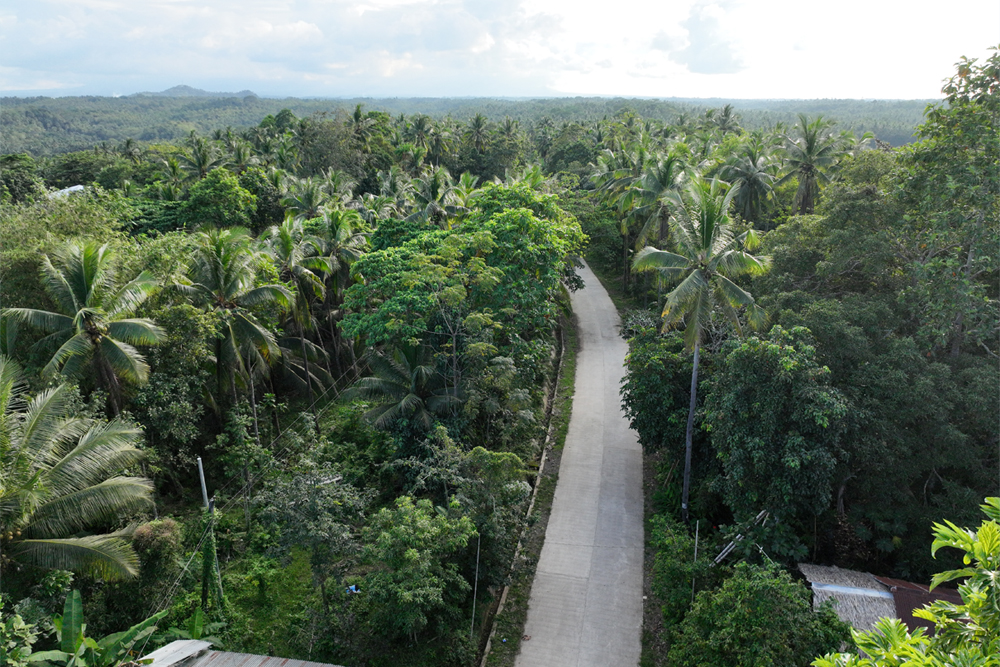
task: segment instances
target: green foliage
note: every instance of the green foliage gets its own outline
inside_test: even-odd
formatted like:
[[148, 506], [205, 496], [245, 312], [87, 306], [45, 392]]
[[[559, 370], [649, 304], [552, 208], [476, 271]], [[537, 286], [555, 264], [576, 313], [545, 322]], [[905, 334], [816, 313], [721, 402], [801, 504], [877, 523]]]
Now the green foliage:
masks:
[[135, 211], [121, 195], [94, 188], [68, 197], [53, 199], [39, 199], [29, 204], [0, 206], [0, 234], [4, 241], [0, 254], [0, 299], [4, 307], [43, 307], [48, 298], [38, 277], [42, 255], [54, 251], [68, 240], [84, 236], [98, 243], [108, 242], [120, 236], [123, 229]]
[[178, 213], [178, 218], [184, 227], [194, 229], [204, 226], [227, 227], [248, 227], [256, 213], [257, 201], [256, 196], [241, 186], [239, 178], [223, 168], [215, 168], [190, 188], [187, 200], [182, 203]]
[[829, 605], [816, 612], [812, 611], [809, 592], [801, 582], [796, 582], [785, 572], [775, 567], [755, 567], [741, 562], [720, 589], [699, 592], [694, 605], [681, 624], [667, 657], [669, 664], [681, 667], [730, 667], [737, 665], [760, 667], [806, 667], [817, 653], [836, 648], [849, 638], [849, 627], [838, 619]]
[[370, 500], [368, 496], [344, 481], [339, 471], [331, 466], [304, 466], [291, 475], [285, 476], [254, 500], [260, 509], [260, 518], [265, 528], [275, 535], [281, 554], [286, 556], [297, 548], [308, 552], [314, 579], [320, 588], [324, 603], [328, 605], [326, 583], [330, 576], [339, 584], [357, 552], [356, 532], [361, 524], [364, 512]]
[[655, 552], [652, 565], [651, 586], [655, 601], [662, 607], [664, 629], [671, 630], [683, 621], [691, 606], [695, 587], [699, 585], [702, 590], [711, 589], [720, 574], [719, 570], [711, 567], [711, 559], [706, 557], [704, 547], [698, 561], [694, 557], [695, 540], [685, 526], [665, 515], [654, 515], [650, 522], [650, 546]]
[[137, 558], [121, 533], [91, 534], [92, 528], [118, 524], [126, 515], [141, 513], [151, 506], [152, 483], [146, 478], [121, 474], [143, 458], [138, 447], [142, 431], [117, 419], [109, 422], [74, 417], [70, 411], [70, 389], [65, 384], [28, 398], [18, 366], [0, 355], [0, 529], [5, 536], [4, 557], [46, 568], [83, 570], [110, 580], [136, 576]]
[[907, 211], [898, 225], [903, 237], [900, 250], [913, 283], [899, 295], [919, 317], [917, 336], [935, 350], [947, 350], [956, 357], [963, 348], [984, 345], [996, 350], [995, 322], [1000, 318], [1000, 304], [996, 292], [996, 275], [1000, 267], [995, 250], [1000, 242], [1000, 199], [997, 195], [997, 185], [1000, 181], [1000, 151], [996, 139], [1000, 131], [1000, 102], [996, 93], [1000, 73], [1000, 50], [995, 49], [985, 63], [964, 59], [957, 64], [957, 73], [944, 85], [945, 101], [927, 110], [925, 122], [917, 129], [921, 140], [904, 153], [903, 201]]
[[814, 667], [931, 667], [939, 665], [959, 665], [971, 667], [995, 667], [1000, 664], [1000, 544], [1000, 498], [990, 497], [982, 507], [988, 518], [976, 530], [960, 528], [950, 521], [934, 524], [933, 554], [943, 547], [955, 548], [963, 552], [964, 569], [938, 573], [933, 578], [932, 587], [948, 581], [965, 580], [959, 587], [962, 603], [956, 604], [940, 600], [913, 612], [914, 616], [933, 622], [934, 634], [929, 636], [921, 627], [911, 634], [899, 619], [883, 619], [870, 631], [853, 633], [854, 643], [863, 655], [829, 653], [813, 662]]
[[32, 647], [37, 640], [39, 634], [35, 626], [25, 622], [18, 613], [4, 613], [4, 600], [0, 596], [0, 663], [9, 667], [27, 667]]
[[720, 482], [726, 502], [739, 520], [751, 518], [763, 508], [785, 520], [821, 513], [830, 505], [831, 477], [842, 452], [843, 422], [850, 405], [837, 390], [830, 387], [829, 370], [817, 364], [810, 332], [801, 326], [787, 331], [776, 325], [765, 340], [753, 337], [731, 346], [717, 370], [706, 406], [706, 420], [716, 452], [722, 463], [724, 476]]
[[268, 180], [265, 171], [259, 167], [251, 167], [239, 174], [238, 183], [241, 188], [250, 194], [254, 201], [255, 205], [249, 219], [248, 223], [235, 223], [239, 224], [246, 224], [254, 232], [259, 234], [273, 225], [281, 224], [284, 214], [284, 209], [281, 204], [281, 194], [276, 186]]
[[458, 606], [465, 600], [470, 586], [460, 573], [454, 560], [456, 553], [465, 548], [476, 530], [469, 517], [458, 515], [459, 505], [453, 501], [448, 509], [435, 508], [429, 500], [414, 501], [406, 496], [397, 499], [394, 509], [384, 508], [375, 515], [364, 531], [363, 561], [373, 569], [360, 582], [365, 609], [372, 632], [390, 639], [416, 636], [426, 630], [445, 631], [466, 612]]
[[[632, 426], [638, 433], [646, 452], [664, 448], [673, 456], [682, 456], [690, 393], [690, 382], [692, 367], [690, 355], [685, 351], [683, 339], [677, 335], [661, 335], [657, 328], [641, 330], [630, 339], [629, 353], [626, 358], [627, 372], [621, 391], [623, 409]], [[711, 374], [706, 375], [702, 366], [701, 384], [711, 379]], [[712, 365], [710, 354], [701, 358], [710, 369]]]
[[40, 667], [52, 667], [52, 665], [63, 665], [67, 667], [113, 667], [119, 664], [129, 653], [134, 645], [145, 639], [155, 631], [157, 623], [165, 617], [168, 612], [162, 611], [133, 626], [128, 629], [97, 640], [85, 635], [87, 626], [84, 620], [82, 599], [79, 590], [73, 590], [66, 598], [63, 615], [53, 618], [59, 649], [32, 653], [27, 661]]
[[43, 182], [36, 174], [36, 165], [34, 160], [28, 153], [0, 155], [0, 202], [7, 204], [22, 204], [30, 202], [44, 194], [45, 188]]

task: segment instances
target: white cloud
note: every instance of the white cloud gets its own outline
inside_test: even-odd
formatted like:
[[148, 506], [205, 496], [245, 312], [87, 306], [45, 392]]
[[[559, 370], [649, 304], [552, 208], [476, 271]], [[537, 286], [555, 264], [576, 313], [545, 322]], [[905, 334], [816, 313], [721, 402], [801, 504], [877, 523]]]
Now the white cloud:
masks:
[[1000, 8], [995, 0], [967, 0], [960, 11], [915, 11], [890, 0], [841, 0], [836, 6], [788, 0], [632, 0], [612, 6], [583, 5], [575, 0], [352, 0], [149, 0], [143, 3], [106, 0], [35, 0], [9, 4], [0, 11], [0, 40], [5, 46], [0, 85], [6, 90], [75, 92], [70, 83], [89, 93], [158, 89], [181, 83], [217, 90], [253, 89], [261, 94], [346, 96], [356, 94], [405, 96], [587, 94], [700, 97], [934, 97], [960, 55], [983, 56], [988, 45], [997, 42]]

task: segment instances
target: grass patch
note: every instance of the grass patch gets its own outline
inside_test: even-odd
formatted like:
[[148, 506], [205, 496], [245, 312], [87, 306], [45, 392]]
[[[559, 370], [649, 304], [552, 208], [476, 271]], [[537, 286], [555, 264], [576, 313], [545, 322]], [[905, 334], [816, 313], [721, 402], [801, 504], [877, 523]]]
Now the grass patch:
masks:
[[491, 667], [513, 667], [519, 649], [527, 614], [531, 589], [542, 547], [558, 478], [559, 465], [570, 420], [575, 379], [578, 344], [577, 323], [575, 318], [564, 326], [565, 337], [564, 341], [565, 349], [554, 401], [550, 428], [551, 438], [545, 452], [545, 467], [539, 479], [537, 496], [530, 516], [520, 555], [514, 565], [504, 608], [495, 618], [495, 632], [485, 664]]

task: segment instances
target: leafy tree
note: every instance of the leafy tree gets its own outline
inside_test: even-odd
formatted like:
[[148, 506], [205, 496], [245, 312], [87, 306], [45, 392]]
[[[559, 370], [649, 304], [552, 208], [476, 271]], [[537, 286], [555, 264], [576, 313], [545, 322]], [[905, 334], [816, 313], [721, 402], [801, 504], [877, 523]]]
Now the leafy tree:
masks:
[[42, 276], [47, 292], [59, 310], [55, 312], [26, 308], [7, 309], [4, 316], [36, 327], [49, 334], [39, 344], [59, 346], [42, 372], [50, 377], [60, 372], [70, 377], [81, 376], [88, 367], [92, 368], [100, 386], [108, 391], [111, 410], [116, 414], [122, 409], [121, 382], [140, 384], [148, 379], [148, 365], [134, 345], [156, 345], [164, 339], [163, 331], [149, 319], [131, 317], [157, 286], [157, 282], [149, 272], [142, 272], [123, 286], [117, 279], [113, 254], [107, 245], [87, 242], [82, 244], [68, 243], [51, 257], [45, 256], [42, 263]]
[[1000, 75], [1000, 51], [996, 49], [984, 63], [965, 59], [957, 64], [957, 73], [944, 85], [945, 101], [927, 110], [925, 121], [917, 130], [921, 140], [903, 153], [904, 215], [898, 219], [899, 252], [904, 259], [911, 285], [899, 296], [911, 305], [920, 325], [918, 335], [936, 350], [947, 349], [954, 358], [965, 348], [987, 348], [995, 355], [1000, 307], [995, 288], [997, 271], [1000, 267], [995, 250], [1000, 242], [1000, 199], [997, 185], [1000, 181], [1000, 151], [996, 138], [1000, 130], [1000, 103], [997, 92]]
[[225, 169], [215, 168], [190, 188], [188, 199], [182, 203], [179, 212], [179, 218], [186, 227], [194, 229], [206, 225], [221, 227], [248, 226], [257, 208], [256, 197], [241, 186], [238, 177]]
[[746, 308], [751, 325], [757, 326], [763, 323], [765, 316], [750, 294], [731, 280], [742, 275], [764, 273], [767, 269], [770, 258], [754, 256], [749, 252], [757, 246], [757, 238], [751, 230], [736, 234], [728, 215], [728, 210], [736, 189], [725, 192], [724, 185], [717, 180], [692, 179], [685, 197], [681, 199], [672, 219], [672, 239], [677, 253], [646, 246], [635, 258], [633, 268], [638, 271], [655, 270], [669, 280], [680, 283], [667, 295], [662, 315], [665, 330], [683, 323], [686, 346], [694, 353], [685, 448], [685, 467], [682, 497], [682, 516], [687, 521], [694, 421], [697, 396], [697, 381], [700, 349], [702, 338], [715, 309], [719, 309], [738, 331], [742, 331], [737, 308]]
[[142, 436], [141, 431], [119, 420], [104, 423], [70, 415], [70, 388], [65, 385], [43, 391], [29, 399], [17, 364], [0, 355], [0, 529], [7, 537], [4, 546], [4, 557], [46, 568], [84, 570], [111, 579], [137, 575], [137, 558], [121, 533], [79, 535], [92, 528], [113, 525], [129, 514], [151, 508], [152, 483], [144, 478], [120, 475], [143, 458], [138, 446]]
[[342, 476], [335, 468], [328, 466], [311, 466], [277, 481], [272, 488], [260, 494], [254, 501], [260, 509], [261, 520], [277, 534], [281, 552], [287, 555], [294, 549], [301, 548], [308, 550], [314, 580], [321, 591], [325, 608], [329, 610], [327, 582], [331, 576], [340, 584], [359, 547], [356, 534], [370, 498], [342, 480]]
[[776, 325], [766, 340], [753, 337], [731, 347], [713, 379], [713, 386], [706, 403], [706, 426], [710, 431], [712, 443], [722, 463], [724, 476], [719, 482], [727, 503], [739, 520], [750, 519], [761, 510], [768, 510], [773, 516], [786, 521], [823, 512], [830, 505], [832, 475], [842, 453], [843, 421], [849, 405], [841, 393], [830, 386], [830, 370], [816, 364], [814, 347], [808, 330], [800, 327], [787, 331]]
[[238, 184], [255, 198], [255, 207], [250, 217], [249, 228], [255, 233], [260, 233], [273, 225], [280, 224], [284, 216], [284, 209], [281, 203], [281, 194], [278, 189], [268, 178], [264, 170], [259, 167], [250, 167], [239, 174]]
[[940, 665], [959, 665], [973, 667], [997, 667], [1000, 663], [1000, 498], [991, 497], [981, 506], [987, 517], [976, 530], [960, 528], [949, 521], [934, 524], [932, 554], [944, 547], [954, 548], [964, 552], [963, 560], [966, 567], [937, 574], [933, 577], [931, 588], [948, 581], [964, 580], [958, 589], [962, 599], [962, 605], [940, 600], [913, 612], [915, 617], [931, 621], [936, 628], [930, 637], [922, 627], [910, 633], [900, 619], [882, 619], [870, 632], [852, 632], [855, 645], [865, 655], [829, 653], [813, 662], [814, 667], [932, 667]]
[[36, 176], [36, 165], [34, 159], [27, 153], [0, 155], [0, 202], [20, 204], [32, 201], [44, 193], [44, 185], [40, 177]]
[[774, 566], [756, 567], [740, 562], [732, 575], [719, 589], [699, 592], [692, 608], [680, 625], [667, 658], [669, 664], [681, 667], [731, 667], [735, 665], [751, 665], [755, 667], [807, 667], [817, 653], [837, 647], [849, 638], [849, 626], [838, 619], [832, 607], [828, 605], [814, 613], [809, 592], [801, 582], [794, 581], [786, 572]]
[[458, 607], [465, 599], [470, 586], [462, 576], [454, 560], [456, 553], [465, 548], [476, 529], [467, 516], [456, 516], [460, 506], [453, 501], [447, 511], [437, 512], [428, 499], [415, 501], [405, 496], [397, 499], [394, 508], [382, 508], [363, 531], [362, 559], [372, 569], [359, 584], [365, 600], [372, 632], [392, 639], [408, 637], [414, 642], [422, 631], [429, 628], [439, 633], [446, 632], [466, 611]]

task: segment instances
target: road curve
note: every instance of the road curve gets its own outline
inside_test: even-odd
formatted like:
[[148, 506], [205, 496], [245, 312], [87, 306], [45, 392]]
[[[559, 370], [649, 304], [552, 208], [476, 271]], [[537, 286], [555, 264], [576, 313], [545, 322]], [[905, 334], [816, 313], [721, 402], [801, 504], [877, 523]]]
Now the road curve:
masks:
[[531, 638], [522, 641], [515, 667], [635, 667], [640, 657], [642, 614], [643, 534], [642, 457], [638, 439], [621, 410], [619, 391], [627, 345], [619, 334], [619, 318], [611, 299], [588, 266], [580, 271], [587, 287], [572, 295], [572, 305], [579, 322], [579, 341], [573, 406], [550, 518], [532, 589], [524, 633]]

